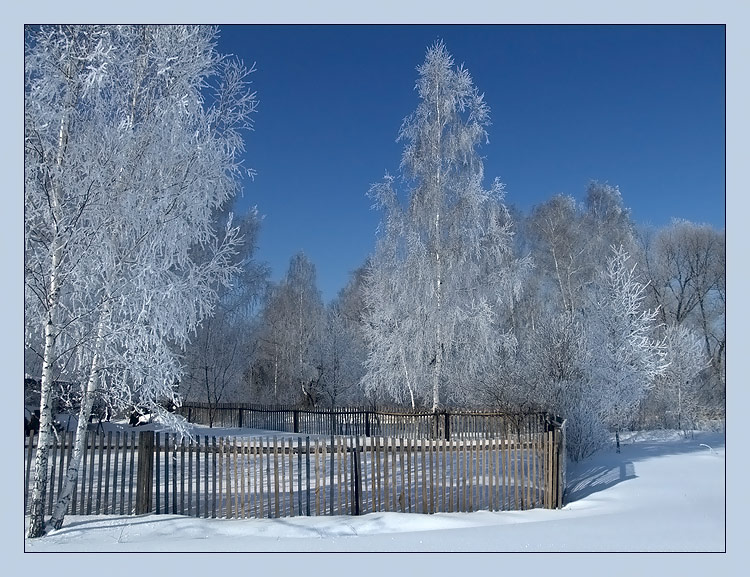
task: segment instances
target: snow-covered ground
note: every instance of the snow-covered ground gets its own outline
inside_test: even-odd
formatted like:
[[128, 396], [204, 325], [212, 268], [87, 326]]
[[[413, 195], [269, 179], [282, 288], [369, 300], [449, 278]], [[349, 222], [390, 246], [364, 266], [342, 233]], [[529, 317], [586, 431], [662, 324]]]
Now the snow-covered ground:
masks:
[[725, 456], [723, 433], [699, 433], [686, 437], [676, 432], [636, 433], [623, 438], [621, 453], [608, 449], [579, 464], [568, 466], [568, 504], [561, 510], [534, 510], [522, 512], [485, 512], [425, 515], [392, 513], [378, 513], [355, 517], [302, 517], [266, 520], [193, 519], [174, 515], [118, 516], [68, 516], [63, 527], [43, 538], [25, 541], [26, 552], [493, 552], [725, 552]]

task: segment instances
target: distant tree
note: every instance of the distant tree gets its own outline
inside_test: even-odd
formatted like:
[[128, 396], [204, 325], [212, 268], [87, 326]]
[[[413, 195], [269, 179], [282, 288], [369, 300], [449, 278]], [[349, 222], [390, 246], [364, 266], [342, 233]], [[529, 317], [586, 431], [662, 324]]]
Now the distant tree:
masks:
[[230, 217], [221, 229], [215, 228], [215, 212], [228, 205], [238, 190], [244, 132], [256, 103], [247, 85], [247, 69], [215, 52], [215, 28], [186, 26], [58, 26], [26, 28], [25, 62], [25, 247], [26, 343], [42, 359], [39, 451], [36, 456], [28, 538], [43, 535], [51, 406], [56, 382], [63, 380], [80, 385], [80, 408], [75, 445], [64, 485], [49, 525], [61, 527], [78, 473], [86, 424], [98, 391], [106, 390], [111, 403], [120, 408], [135, 404], [160, 415], [177, 429], [183, 423], [161, 406], [165, 399], [179, 402], [174, 386], [182, 374], [178, 354], [202, 319], [214, 312], [218, 286], [229, 284], [239, 268], [235, 258], [243, 238]]
[[257, 361], [269, 377], [272, 390], [261, 392], [274, 402], [303, 403], [313, 406], [318, 402], [316, 388], [321, 375], [315, 349], [320, 338], [324, 316], [324, 309], [317, 283], [315, 266], [302, 252], [291, 258], [287, 274], [277, 286], [272, 289], [261, 314]]
[[240, 271], [231, 287], [221, 287], [215, 313], [200, 324], [185, 351], [183, 364], [185, 368], [180, 385], [181, 395], [188, 400], [209, 403], [209, 425], [212, 426], [216, 406], [221, 402], [246, 400], [249, 392], [245, 389], [243, 376], [250, 366], [256, 350], [257, 309], [262, 297], [267, 292], [269, 268], [252, 260], [261, 221], [255, 211], [251, 211], [239, 225], [244, 241], [237, 256], [241, 260]]
[[494, 321], [512, 290], [519, 291], [519, 284], [510, 277], [513, 269], [511, 220], [503, 203], [503, 187], [497, 179], [490, 190], [483, 189], [483, 163], [477, 149], [486, 139], [490, 111], [465, 68], [455, 66], [442, 41], [429, 48], [416, 85], [420, 101], [416, 112], [404, 121], [398, 139], [406, 142], [401, 163], [402, 174], [410, 187], [408, 206], [400, 205], [392, 177], [387, 175], [383, 182], [372, 187], [370, 193], [385, 214], [380, 237], [366, 275], [364, 328], [370, 349], [363, 383], [370, 394], [386, 394], [398, 402], [426, 404], [435, 410], [448, 400], [467, 400], [474, 392], [469, 388], [475, 377], [488, 367], [500, 337]]
[[707, 408], [702, 397], [699, 376], [710, 364], [699, 335], [683, 325], [672, 325], [665, 330], [666, 368], [658, 377], [649, 397], [649, 410], [658, 412], [663, 424], [682, 430], [695, 428], [697, 422]]
[[715, 384], [723, 390], [725, 379], [726, 313], [726, 265], [725, 254], [726, 248], [724, 231], [718, 231], [707, 225], [701, 225], [682, 220], [675, 220], [670, 225], [651, 234], [642, 234], [640, 239], [645, 261], [645, 274], [648, 279], [650, 297], [659, 308], [661, 321], [665, 326], [684, 325], [700, 334], [703, 340], [704, 350], [710, 360]]
[[579, 309], [579, 301], [583, 284], [589, 279], [591, 263], [587, 261], [586, 246], [587, 239], [581, 224], [582, 219], [574, 200], [571, 196], [557, 195], [549, 200], [534, 207], [527, 223], [527, 230], [532, 243], [537, 274], [543, 274], [552, 279], [561, 303], [561, 310], [571, 315]]
[[618, 430], [628, 425], [642, 399], [666, 368], [664, 342], [654, 338], [658, 311], [644, 308], [646, 286], [638, 281], [635, 264], [631, 264], [629, 255], [622, 247], [614, 248], [607, 269], [593, 288], [588, 309], [587, 333], [590, 355], [591, 408], [608, 427]]
[[583, 226], [587, 229], [592, 255], [597, 262], [606, 262], [610, 256], [610, 246], [623, 247], [627, 252], [632, 252], [634, 240], [634, 226], [630, 217], [630, 212], [624, 205], [623, 200], [619, 187], [601, 183], [597, 181], [591, 181], [587, 187], [584, 202]]
[[584, 203], [579, 207], [571, 196], [559, 194], [533, 208], [525, 227], [530, 240], [536, 266], [535, 274], [546, 280], [546, 284], [552, 284], [556, 290], [551, 292], [552, 296], [556, 293], [561, 302], [561, 310], [573, 315], [577, 314], [584, 305], [586, 287], [592, 283], [597, 275], [607, 267], [611, 246], [620, 246], [632, 253], [634, 240], [633, 225], [618, 188], [592, 180], [587, 187]]
[[365, 343], [358, 324], [346, 316], [342, 311], [338, 301], [334, 301], [325, 309], [321, 333], [317, 344], [316, 355], [318, 359], [319, 378], [316, 382], [316, 397], [330, 407], [353, 402], [358, 399], [358, 384], [364, 373], [364, 362], [366, 355]]

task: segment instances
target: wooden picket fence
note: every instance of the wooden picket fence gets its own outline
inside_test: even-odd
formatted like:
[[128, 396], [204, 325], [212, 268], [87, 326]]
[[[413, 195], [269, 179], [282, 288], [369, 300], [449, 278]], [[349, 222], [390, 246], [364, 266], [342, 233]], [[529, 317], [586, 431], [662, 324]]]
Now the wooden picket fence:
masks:
[[[68, 513], [77, 515], [169, 513], [208, 518], [273, 518], [300, 515], [356, 515], [379, 511], [430, 513], [487, 510], [521, 510], [538, 507], [553, 508], [562, 507], [565, 475], [564, 427], [553, 427], [540, 431], [528, 431], [503, 438], [479, 439], [417, 439], [386, 437], [319, 437], [283, 435], [263, 438], [199, 436], [184, 440], [173, 434], [149, 431], [88, 433], [78, 481]], [[47, 504], [51, 508], [61, 488], [73, 447], [73, 433], [64, 434], [50, 447]], [[25, 442], [25, 504], [29, 507], [36, 439], [32, 434]]]

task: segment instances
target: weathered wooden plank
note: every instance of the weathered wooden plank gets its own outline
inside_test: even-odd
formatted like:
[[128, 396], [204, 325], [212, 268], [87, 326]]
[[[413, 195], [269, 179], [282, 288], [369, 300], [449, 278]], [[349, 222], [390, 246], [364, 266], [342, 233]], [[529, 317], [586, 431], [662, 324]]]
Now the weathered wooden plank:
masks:
[[442, 511], [447, 513], [446, 490], [447, 488], [446, 484], [447, 480], [446, 469], [447, 462], [446, 458], [447, 448], [447, 444], [444, 438], [441, 437], [440, 442], [440, 447], [442, 459]]
[[560, 500], [559, 471], [559, 432], [557, 428], [553, 428], [553, 503], [552, 508], [558, 508]]
[[372, 489], [370, 493], [370, 500], [372, 503], [371, 509], [374, 514], [377, 511], [376, 500], [377, 493], [375, 489], [377, 485], [375, 481], [376, 474], [375, 471], [375, 437], [368, 437], [370, 440], [369, 444], [365, 438], [365, 447], [370, 454], [370, 466], [367, 465], [367, 458], [365, 455], [365, 469], [370, 471], [370, 484], [372, 485]]
[[233, 514], [235, 518], [242, 518], [242, 513], [240, 503], [240, 482], [238, 470], [239, 461], [241, 457], [242, 453], [238, 451], [238, 439], [233, 437], [231, 447], [231, 459], [233, 467], [233, 481], [234, 505]]
[[389, 503], [390, 494], [389, 490], [388, 461], [388, 445], [389, 439], [384, 437], [383, 442], [383, 449], [382, 453], [383, 459], [383, 496], [384, 508], [386, 512], [390, 512]]
[[381, 460], [380, 437], [374, 437], [375, 447], [375, 464], [374, 468], [377, 487], [377, 492], [374, 501], [374, 511], [379, 511], [383, 506], [381, 497], [382, 479], [381, 477], [382, 473]]
[[217, 518], [217, 462], [218, 456], [217, 437], [211, 437], [211, 459], [212, 463], [211, 468], [211, 518]]
[[549, 449], [551, 432], [547, 431], [544, 435], [544, 452], [545, 472], [544, 495], [544, 508], [550, 508], [551, 480], [551, 465], [550, 458], [551, 454]]
[[226, 498], [223, 497], [224, 491], [219, 490], [224, 504], [225, 518], [233, 518], [233, 499], [231, 473], [231, 464], [230, 460], [231, 454], [231, 437], [227, 437], [223, 439], [220, 459], [222, 463], [222, 470], [223, 474], [221, 478], [225, 479], [226, 485]]
[[319, 459], [319, 441], [317, 438], [315, 441], [314, 454], [315, 476], [315, 506], [316, 516], [320, 516], [320, 482]]
[[120, 431], [115, 431], [115, 449], [114, 454], [113, 475], [112, 502], [111, 513], [114, 514], [118, 512], [117, 504], [118, 502], [117, 495], [119, 471], [119, 456], [121, 451], [120, 448]]
[[329, 476], [329, 500], [328, 507], [329, 513], [332, 517], [334, 513], [334, 487], [335, 473], [334, 469], [335, 463], [335, 443], [333, 435], [331, 437], [330, 451]]
[[[343, 514], [351, 514], [350, 496], [351, 492], [349, 488], [351, 485], [351, 462], [349, 458], [349, 452], [350, 437], [341, 437], [342, 451], [341, 458], [343, 461], [343, 487], [344, 505]], [[349, 429], [346, 434], [350, 434]]]
[[422, 513], [427, 513], [427, 486], [426, 453], [425, 438], [420, 439], [421, 453], [421, 484], [422, 496], [421, 501], [422, 509]]
[[265, 452], [266, 458], [266, 465], [267, 491], [267, 502], [268, 518], [272, 518], [273, 512], [272, 514], [273, 506], [272, 508], [273, 486], [271, 480], [271, 440], [267, 438], [266, 443], [266, 448]]
[[[298, 493], [298, 507], [299, 515], [303, 515], [302, 498], [302, 438], [298, 436], [297, 449], [298, 453], [297, 464]], [[307, 485], [307, 479], [306, 482]]]
[[467, 442], [465, 438], [462, 438], [460, 445], [460, 450], [462, 451], [463, 459], [462, 484], [462, 496], [461, 505], [458, 511], [464, 512], [468, 512], [468, 495], [467, 491], [468, 483], [467, 481], [468, 477], [469, 452]]
[[177, 514], [178, 510], [178, 485], [177, 481], [178, 473], [178, 460], [177, 456], [178, 444], [177, 435], [175, 432], [172, 436], [171, 464], [172, 474], [172, 514]]
[[58, 477], [58, 483], [57, 494], [59, 495], [62, 489], [62, 485], [67, 472], [66, 463], [69, 465], [72, 448], [72, 444], [69, 440], [69, 436], [66, 430], [65, 432], [60, 433], [61, 444], [60, 457], [60, 465], [59, 467], [60, 473]]
[[311, 515], [311, 497], [310, 490], [311, 492], [310, 461], [310, 439], [308, 435], [306, 438], [306, 449], [305, 453], [306, 457], [306, 515], [309, 516]]
[[94, 482], [95, 460], [96, 446], [97, 436], [93, 433], [89, 435], [87, 430], [87, 435], [91, 442], [91, 447], [89, 453], [89, 485], [86, 506], [86, 514], [89, 515], [92, 513], [92, 504], [94, 489]]
[[209, 518], [209, 473], [210, 463], [209, 440], [208, 436], [204, 436], [204, 455], [203, 478], [204, 481], [203, 486], [204, 518]]
[[256, 491], [256, 518], [264, 518], [263, 508], [264, 506], [263, 493], [263, 468], [262, 445], [262, 439], [257, 439], [255, 446], [255, 473], [256, 477], [255, 481]]
[[53, 498], [55, 481], [56, 465], [56, 458], [58, 446], [58, 442], [52, 442], [49, 453], [48, 461], [50, 468], [49, 473], [49, 480], [47, 484], [48, 509], [51, 510], [54, 502]]
[[275, 491], [274, 498], [274, 503], [275, 507], [274, 512], [275, 518], [279, 518], [280, 514], [280, 490], [279, 483], [278, 456], [277, 438], [273, 436], [273, 457], [274, 479], [274, 487]]
[[[343, 506], [343, 496], [345, 492], [342, 485], [343, 481], [342, 472], [342, 466], [345, 462], [342, 449], [342, 438], [339, 437], [334, 444], [336, 450], [337, 470], [337, 482], [338, 506], [337, 510], [339, 515], [345, 514], [345, 510]], [[332, 498], [332, 504], [333, 502], [333, 496]], [[333, 510], [333, 504], [332, 506], [332, 512]]]
[[[185, 452], [185, 439], [181, 437], [180, 442], [180, 514], [185, 515], [185, 504], [186, 490], [185, 486], [186, 482], [186, 468], [185, 461], [186, 457]], [[189, 500], [188, 502], [188, 510], [189, 508]]]
[[473, 415], [469, 415], [469, 435], [467, 439], [469, 460], [468, 475], [468, 499], [467, 503], [469, 508], [469, 512], [473, 512], [476, 506], [475, 502], [476, 498], [476, 494], [478, 487], [477, 473], [478, 467], [477, 458], [478, 452], [477, 447], [477, 443], [474, 438], [474, 433], [476, 426], [476, 417]]
[[[195, 507], [195, 516], [200, 517], [200, 463], [199, 459], [200, 451], [200, 439], [197, 437], [195, 445], [189, 444], [187, 448], [188, 454], [188, 514], [191, 515], [193, 504], [193, 488], [195, 483], [195, 494], [196, 498]], [[195, 472], [195, 480], [192, 479]], [[195, 459], [195, 470], [193, 463]]]
[[398, 511], [397, 479], [397, 469], [396, 448], [397, 450], [396, 442], [395, 438], [391, 440], [391, 463], [392, 481], [391, 485], [392, 495], [392, 504], [391, 509], [394, 511]]
[[455, 512], [454, 505], [454, 488], [457, 484], [457, 475], [458, 453], [456, 449], [456, 442], [455, 438], [451, 438], [447, 443], [449, 452], [450, 474], [448, 477], [449, 481], [448, 494], [448, 512]]
[[533, 438], [531, 431], [531, 426], [529, 422], [527, 425], [527, 439], [525, 443], [525, 448], [527, 455], [527, 509], [533, 508], [533, 485], [534, 479], [533, 474], [534, 458], [532, 446]]
[[247, 504], [248, 498], [246, 481], [248, 466], [248, 462], [247, 439], [241, 439], [238, 449], [239, 470], [235, 472], [235, 476], [239, 475], [239, 488], [240, 498], [239, 503], [240, 509], [238, 517], [244, 519], [247, 517]]
[[435, 471], [434, 452], [434, 439], [429, 439], [427, 442], [427, 446], [429, 453], [429, 469], [428, 473], [429, 491], [429, 502], [430, 500], [429, 510], [430, 514], [435, 514], [435, 486], [434, 475]]
[[[492, 484], [492, 475], [491, 471], [492, 465], [492, 457], [491, 440], [487, 438], [483, 442], [484, 447], [483, 456], [482, 474], [483, 476], [482, 488], [484, 492], [484, 504], [487, 508], [488, 511], [491, 510], [490, 505], [490, 496]], [[491, 423], [487, 423], [489, 428]]]
[[225, 437], [219, 437], [218, 442], [218, 489], [217, 517], [222, 519], [225, 506], [224, 491], [223, 487], [224, 483], [225, 467]]
[[[293, 455], [293, 443], [290, 438], [288, 441], [288, 463], [289, 475], [288, 479], [289, 491], [288, 495], [289, 507], [289, 515], [293, 517], [295, 515], [294, 510], [294, 475], [293, 462], [294, 464]], [[286, 450], [286, 442], [282, 441], [283, 450]]]
[[487, 464], [488, 488], [488, 498], [487, 503], [489, 511], [494, 511], [495, 499], [494, 488], [495, 490], [495, 441], [492, 437], [488, 442], [487, 450], [488, 460]]
[[517, 499], [519, 498], [518, 495], [520, 492], [520, 505], [517, 500], [516, 509], [523, 510], [526, 508], [524, 494], [525, 496], [525, 451], [520, 431], [518, 434], [518, 448], [519, 454], [518, 459], [520, 472], [517, 486], [520, 485], [520, 489], [517, 493]]
[[104, 494], [103, 513], [111, 513], [112, 511], [110, 507], [109, 498], [111, 463], [112, 433], [112, 430], [107, 432], [106, 455], [105, 480], [104, 483]]
[[26, 447], [26, 464], [24, 489], [24, 495], [25, 511], [28, 511], [28, 494], [30, 489], [31, 479], [31, 466], [34, 459], [35, 452], [34, 451], [34, 435], [33, 431], [30, 431], [28, 436], [25, 437]]
[[[135, 467], [135, 449], [136, 441], [135, 432], [131, 431], [129, 444], [130, 448], [129, 471], [129, 480], [128, 503], [128, 513], [134, 513], [133, 503], [134, 487], [133, 487]], [[76, 487], [74, 487], [74, 495], [75, 493]]]

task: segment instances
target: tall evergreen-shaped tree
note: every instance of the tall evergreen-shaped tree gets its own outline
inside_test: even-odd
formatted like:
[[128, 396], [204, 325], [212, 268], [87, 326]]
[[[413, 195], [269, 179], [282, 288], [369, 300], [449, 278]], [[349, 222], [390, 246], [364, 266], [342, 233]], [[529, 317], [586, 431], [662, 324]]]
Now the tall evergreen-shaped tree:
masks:
[[518, 290], [519, 267], [513, 267], [511, 221], [503, 201], [503, 187], [497, 179], [489, 190], [483, 188], [483, 163], [477, 148], [488, 139], [489, 109], [464, 66], [457, 67], [441, 41], [429, 48], [415, 87], [421, 100], [415, 112], [404, 121], [398, 139], [406, 143], [400, 168], [409, 189], [408, 203], [402, 207], [390, 175], [369, 191], [385, 214], [380, 238], [367, 272], [365, 328], [370, 349], [363, 383], [368, 392], [437, 409], [448, 400], [468, 401], [473, 393], [469, 387], [473, 377], [485, 370], [497, 349], [500, 312], [509, 291]]

